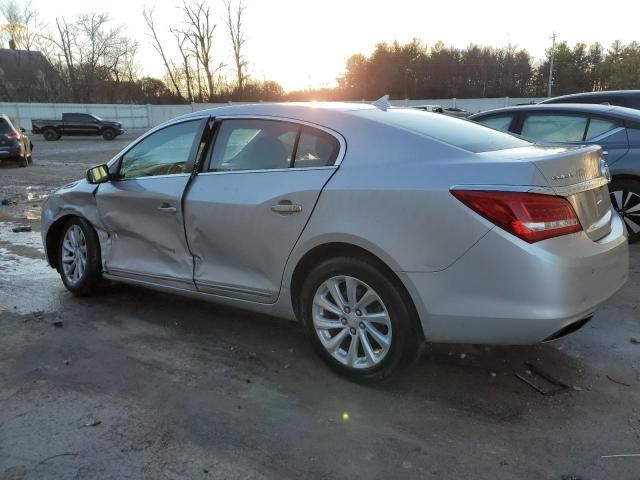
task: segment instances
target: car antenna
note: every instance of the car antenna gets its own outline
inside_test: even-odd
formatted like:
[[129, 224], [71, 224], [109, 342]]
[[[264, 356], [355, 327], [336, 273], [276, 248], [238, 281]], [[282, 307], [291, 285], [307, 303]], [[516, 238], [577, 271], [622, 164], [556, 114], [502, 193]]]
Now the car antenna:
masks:
[[390, 99], [390, 95], [388, 94], [380, 98], [374, 102], [372, 102], [372, 105], [381, 110], [385, 111], [392, 106], [391, 105], [389, 101]]

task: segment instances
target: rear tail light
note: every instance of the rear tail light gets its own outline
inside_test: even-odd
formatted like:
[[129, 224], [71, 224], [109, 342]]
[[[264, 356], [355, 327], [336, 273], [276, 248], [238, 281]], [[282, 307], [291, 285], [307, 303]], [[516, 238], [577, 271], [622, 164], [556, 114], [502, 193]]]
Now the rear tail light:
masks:
[[480, 215], [499, 227], [529, 243], [582, 231], [582, 227], [572, 206], [564, 197], [530, 193], [497, 191], [461, 190], [452, 190], [451, 193], [460, 201]]

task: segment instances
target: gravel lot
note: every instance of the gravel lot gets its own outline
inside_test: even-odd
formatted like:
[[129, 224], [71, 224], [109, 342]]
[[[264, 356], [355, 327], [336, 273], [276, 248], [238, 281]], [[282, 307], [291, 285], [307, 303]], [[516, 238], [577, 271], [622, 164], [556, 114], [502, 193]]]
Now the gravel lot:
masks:
[[[526, 347], [492, 348], [464, 345], [430, 345], [415, 365], [389, 385], [369, 387], [353, 384], [329, 372], [307, 345], [295, 323], [119, 285], [92, 299], [73, 298], [44, 262], [39, 231], [40, 200], [61, 185], [84, 175], [86, 167], [108, 160], [134, 137], [130, 135], [112, 142], [90, 139], [64, 139], [49, 144], [35, 136], [34, 165], [25, 169], [12, 164], [0, 165], [0, 197], [17, 201], [0, 209], [0, 479], [211, 479], [330, 478], [397, 479], [412, 478], [471, 479], [640, 479], [640, 457], [601, 458], [608, 455], [640, 454], [640, 346], [630, 339], [640, 335], [640, 244], [631, 248], [631, 281], [582, 330], [553, 344]], [[556, 395], [544, 396], [514, 375], [540, 382], [534, 367], [570, 386]], [[32, 225], [33, 232], [12, 233], [14, 225]]]

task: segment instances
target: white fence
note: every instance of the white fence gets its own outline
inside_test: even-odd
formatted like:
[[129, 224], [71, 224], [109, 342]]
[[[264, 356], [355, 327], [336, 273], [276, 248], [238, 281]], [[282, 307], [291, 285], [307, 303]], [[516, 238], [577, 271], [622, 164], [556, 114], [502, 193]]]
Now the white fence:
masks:
[[[220, 103], [216, 104], [151, 105], [93, 104], [62, 104], [40, 103], [0, 103], [0, 113], [8, 115], [16, 119], [21, 126], [30, 131], [32, 119], [60, 119], [63, 112], [91, 113], [106, 119], [121, 122], [125, 129], [136, 130], [145, 130], [177, 116], [192, 112], [225, 105]], [[424, 104], [430, 104], [441, 105], [446, 108], [451, 107], [461, 108], [474, 113], [490, 109], [525, 103], [537, 103], [544, 98], [515, 98], [504, 97], [498, 98], [456, 99], [402, 100], [390, 101], [395, 106], [412, 106]]]

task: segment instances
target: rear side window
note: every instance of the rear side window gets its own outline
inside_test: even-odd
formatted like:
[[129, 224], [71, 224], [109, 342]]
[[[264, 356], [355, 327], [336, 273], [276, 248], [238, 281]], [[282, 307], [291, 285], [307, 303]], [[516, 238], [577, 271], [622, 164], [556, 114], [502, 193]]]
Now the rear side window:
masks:
[[640, 96], [628, 96], [624, 98], [624, 102], [622, 102], [622, 105], [628, 108], [632, 108], [635, 109], [640, 110]]
[[338, 141], [331, 135], [319, 130], [305, 127], [302, 130], [296, 152], [294, 167], [299, 168], [333, 165], [338, 154], [340, 146]]
[[71, 122], [93, 122], [94, 118], [91, 116], [87, 114], [75, 114], [71, 113], [69, 114], [64, 114], [64, 121]]
[[618, 126], [617, 122], [613, 120], [604, 119], [592, 117], [589, 123], [587, 134], [584, 140], [591, 140], [610, 131], [614, 129]]
[[484, 125], [495, 129], [504, 131], [508, 131], [511, 124], [513, 118], [513, 114], [503, 114], [501, 115], [495, 115], [477, 120], [480, 123]]
[[14, 131], [14, 129], [9, 120], [3, 117], [0, 117], [0, 135], [3, 135], [8, 133]]
[[357, 115], [422, 135], [471, 152], [477, 153], [529, 146], [531, 143], [507, 133], [501, 132], [472, 121], [443, 115], [427, 115], [422, 112], [412, 109], [405, 109], [397, 108], [383, 112], [373, 109], [359, 111]]
[[313, 167], [331, 165], [335, 162], [340, 146], [338, 140], [329, 134], [317, 129], [283, 121], [255, 119], [230, 119], [222, 121], [216, 137], [209, 170], [217, 171], [264, 170]]
[[527, 115], [524, 120], [521, 135], [537, 142], [578, 142], [583, 140], [588, 120], [586, 116], [571, 114], [549, 114], [537, 113]]
[[269, 120], [239, 119], [230, 119], [222, 122], [216, 138], [211, 161], [211, 170], [220, 171], [259, 170], [288, 168], [291, 163], [296, 139], [300, 127], [295, 124], [285, 122]]

